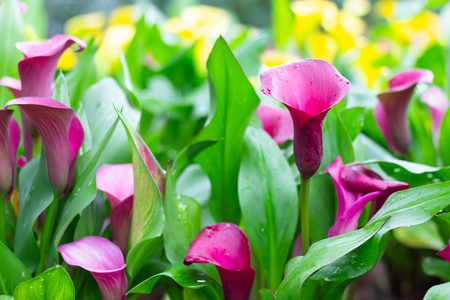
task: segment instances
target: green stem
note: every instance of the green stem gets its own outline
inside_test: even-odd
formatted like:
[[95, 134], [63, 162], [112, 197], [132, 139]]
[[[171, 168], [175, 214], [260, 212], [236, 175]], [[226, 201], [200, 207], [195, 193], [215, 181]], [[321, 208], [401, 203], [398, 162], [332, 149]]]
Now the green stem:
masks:
[[309, 231], [309, 193], [310, 181], [302, 176], [301, 177], [301, 189], [300, 193], [301, 201], [301, 230], [302, 250], [302, 254], [305, 255], [309, 249], [310, 244]]
[[5, 218], [5, 205], [4, 207], [5, 199], [5, 195], [1, 194], [3, 195], [0, 195], [0, 241], [4, 244], [6, 245], [6, 237]]
[[58, 203], [59, 197], [59, 193], [55, 192], [53, 201], [47, 209], [46, 212], [44, 224], [40, 242], [40, 257], [38, 265], [36, 271], [36, 275], [38, 275], [44, 271], [47, 259], [47, 254], [53, 231], [53, 227], [54, 217]]

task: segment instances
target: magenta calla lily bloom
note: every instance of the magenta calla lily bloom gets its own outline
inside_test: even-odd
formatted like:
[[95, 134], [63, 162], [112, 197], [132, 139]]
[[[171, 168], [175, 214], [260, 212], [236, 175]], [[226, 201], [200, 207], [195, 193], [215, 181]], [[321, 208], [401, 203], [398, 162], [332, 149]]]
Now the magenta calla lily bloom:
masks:
[[437, 255], [449, 261], [450, 261], [450, 245], [447, 246], [436, 254]]
[[288, 110], [276, 107], [263, 103], [258, 106], [257, 113], [262, 125], [262, 127], [272, 138], [279, 146], [288, 140], [292, 140], [294, 136], [294, 129], [292, 119]]
[[323, 60], [315, 59], [301, 59], [295, 62], [271, 68], [261, 74], [261, 88], [263, 93], [281, 102], [289, 109], [294, 125], [294, 155], [297, 166], [302, 176], [307, 179], [314, 175], [320, 166], [323, 157], [322, 134], [322, 127], [325, 116], [330, 109], [345, 97], [349, 90], [350, 84], [331, 64]]
[[421, 101], [426, 104], [430, 113], [433, 125], [433, 137], [435, 141], [438, 141], [440, 130], [441, 124], [445, 114], [447, 112], [450, 103], [448, 98], [442, 89], [436, 86], [433, 86], [420, 96]]
[[119, 247], [110, 241], [104, 238], [96, 236], [88, 236], [71, 243], [65, 244], [58, 247], [58, 250], [67, 264], [84, 268], [92, 274], [98, 284], [103, 300], [122, 300], [126, 299], [127, 281], [126, 275], [124, 270], [126, 266], [123, 255]]
[[[59, 59], [64, 52], [71, 46], [76, 43], [79, 45], [78, 51], [82, 51], [86, 48], [86, 44], [77, 38], [65, 35], [56, 35], [48, 40], [41, 42], [20, 42], [15, 45], [24, 55], [25, 59], [19, 62], [18, 69], [19, 69], [20, 81], [9, 77], [3, 77], [0, 81], [0, 85], [7, 87], [13, 94], [15, 98], [26, 97], [34, 97], [51, 98], [53, 90], [53, 80]], [[25, 130], [23, 131], [24, 137], [24, 151], [27, 159], [31, 160], [33, 156], [33, 147], [34, 139], [38, 137], [38, 133], [33, 124], [26, 114], [24, 115], [21, 110], [22, 123]]]
[[50, 182], [55, 190], [62, 196], [66, 194], [70, 189], [73, 183], [77, 154], [84, 140], [84, 132], [81, 123], [74, 113], [73, 109], [67, 107], [59, 101], [49, 99], [28, 97], [11, 100], [6, 105], [6, 107], [17, 105], [30, 120], [41, 136], [44, 145]]
[[377, 200], [379, 208], [391, 194], [409, 188], [409, 184], [401, 182], [389, 182], [385, 181], [377, 174], [364, 166], [360, 165], [345, 167], [343, 165], [342, 159], [340, 156], [326, 168], [333, 181], [338, 195], [338, 209], [336, 219], [328, 234], [328, 238], [356, 230], [358, 225], [358, 220], [365, 206], [372, 200]]
[[12, 110], [2, 109], [4, 110], [0, 110], [0, 195], [4, 196], [6, 201], [9, 199], [16, 184], [17, 172], [17, 159], [16, 157], [18, 148], [20, 141], [20, 128], [17, 122], [12, 116], [14, 111]]
[[111, 205], [110, 222], [113, 242], [118, 245], [124, 254], [126, 253], [127, 249], [130, 231], [133, 203], [134, 188], [133, 171], [132, 164], [123, 164], [121, 165], [103, 165], [97, 172], [96, 180], [97, 182], [97, 188], [105, 193]]
[[432, 83], [434, 75], [431, 71], [423, 69], [414, 69], [399, 73], [389, 80], [389, 86], [388, 90], [378, 95], [379, 101], [374, 110], [374, 116], [378, 126], [391, 150], [399, 154], [404, 154], [411, 144], [411, 133], [407, 117], [407, 108], [413, 94], [415, 88], [418, 83]]
[[237, 225], [229, 223], [219, 223], [206, 227], [200, 232], [192, 243], [184, 261], [185, 266], [194, 263], [209, 263], [215, 265], [221, 278], [223, 286], [225, 298], [227, 300], [246, 300], [249, 298], [255, 275], [255, 271], [251, 267], [251, 261], [250, 248], [247, 236]]

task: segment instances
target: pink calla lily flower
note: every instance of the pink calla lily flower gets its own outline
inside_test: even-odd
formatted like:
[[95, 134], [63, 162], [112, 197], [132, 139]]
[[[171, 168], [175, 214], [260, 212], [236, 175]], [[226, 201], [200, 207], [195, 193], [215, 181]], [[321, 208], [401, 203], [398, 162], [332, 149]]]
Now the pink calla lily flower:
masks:
[[261, 88], [263, 93], [281, 102], [289, 109], [294, 125], [294, 155], [297, 166], [302, 176], [307, 179], [314, 175], [321, 163], [323, 155], [322, 136], [322, 127], [325, 116], [330, 109], [345, 97], [349, 90], [350, 84], [331, 64], [323, 60], [315, 59], [301, 59], [295, 62], [271, 68], [261, 74]]
[[432, 120], [433, 128], [433, 137], [435, 142], [437, 143], [439, 136], [441, 124], [445, 114], [448, 109], [450, 104], [448, 98], [442, 89], [437, 86], [432, 86], [434, 87], [429, 88], [426, 92], [421, 95], [421, 101], [427, 105]]
[[218, 223], [218, 224], [207, 226], [200, 232], [192, 243], [184, 261], [185, 266], [194, 263], [209, 263], [215, 265], [221, 278], [223, 286], [225, 298], [227, 300], [246, 300], [249, 298], [255, 275], [255, 271], [251, 267], [250, 247], [247, 236], [237, 225], [229, 223]]
[[121, 165], [103, 165], [97, 172], [96, 180], [97, 182], [97, 188], [105, 193], [111, 205], [110, 222], [113, 242], [117, 245], [125, 255], [127, 249], [130, 231], [133, 203], [134, 188], [133, 173], [133, 168], [132, 164], [123, 164]]
[[272, 106], [268, 104], [262, 103], [258, 106], [257, 113], [262, 125], [262, 127], [272, 138], [279, 146], [288, 140], [292, 140], [294, 136], [294, 129], [291, 116], [288, 110]]
[[5, 202], [9, 199], [15, 187], [17, 175], [17, 159], [16, 157], [18, 148], [20, 141], [20, 128], [17, 122], [13, 117], [13, 110], [2, 109], [4, 110], [0, 110], [0, 195], [4, 196]]
[[41, 136], [43, 141], [47, 162], [48, 172], [50, 181], [54, 189], [63, 196], [69, 191], [72, 186], [75, 172], [76, 159], [80, 148], [84, 140], [84, 132], [81, 123], [74, 113], [73, 109], [67, 107], [63, 104], [55, 100], [29, 97], [30, 98], [21, 98], [12, 100], [7, 103], [6, 107], [17, 105], [22, 110], [23, 114], [27, 116]]
[[65, 244], [58, 247], [58, 250], [61, 254], [65, 262], [70, 265], [82, 267], [91, 273], [95, 279], [99, 287], [103, 300], [126, 300], [127, 280], [126, 275], [124, 270], [126, 266], [123, 255], [119, 247], [110, 241], [104, 238], [96, 236], [88, 236], [71, 243]]
[[449, 261], [450, 261], [450, 245], [447, 246], [436, 254], [437, 255]]
[[409, 188], [409, 184], [401, 182], [389, 182], [385, 181], [376, 173], [362, 165], [352, 166], [347, 167], [343, 166], [342, 158], [340, 156], [326, 168], [333, 181], [338, 195], [338, 209], [336, 219], [328, 234], [328, 238], [356, 230], [358, 225], [358, 220], [365, 206], [372, 200], [377, 200], [379, 208], [391, 194]]
[[378, 126], [391, 150], [399, 154], [404, 154], [411, 144], [411, 133], [407, 117], [407, 108], [413, 94], [415, 88], [418, 83], [432, 83], [434, 75], [431, 71], [423, 69], [414, 69], [399, 73], [389, 80], [389, 86], [388, 90], [378, 95], [379, 101], [374, 110], [374, 116]]
[[[65, 35], [56, 35], [46, 41], [40, 42], [20, 42], [15, 45], [24, 55], [25, 59], [19, 62], [18, 69], [19, 69], [20, 81], [9, 77], [4, 77], [0, 79], [0, 85], [7, 87], [13, 94], [15, 98], [26, 97], [34, 97], [51, 98], [53, 90], [53, 80], [59, 59], [66, 50], [76, 42], [79, 46], [78, 52], [86, 49], [86, 44], [77, 38]], [[23, 131], [24, 137], [24, 149], [27, 160], [31, 160], [33, 156], [33, 141], [39, 135], [29, 118], [21, 112], [22, 123], [25, 130]]]

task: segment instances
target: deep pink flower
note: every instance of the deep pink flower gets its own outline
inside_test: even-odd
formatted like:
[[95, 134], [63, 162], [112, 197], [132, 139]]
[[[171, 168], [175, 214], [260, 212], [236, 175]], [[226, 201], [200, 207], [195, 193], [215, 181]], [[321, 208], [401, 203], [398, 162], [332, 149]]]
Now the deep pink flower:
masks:
[[258, 106], [257, 113], [262, 125], [262, 127], [272, 138], [278, 145], [281, 145], [288, 140], [292, 140], [294, 136], [294, 129], [291, 116], [288, 110], [276, 107], [265, 103], [262, 103]]
[[185, 266], [194, 263], [209, 263], [215, 265], [221, 278], [226, 300], [246, 300], [249, 298], [255, 275], [255, 271], [251, 267], [250, 247], [247, 236], [244, 233], [238, 226], [230, 223], [218, 223], [218, 224], [207, 226], [200, 232], [192, 243], [184, 261]]
[[437, 255], [449, 261], [450, 261], [450, 245], [447, 246], [436, 254]]
[[401, 182], [389, 182], [385, 181], [377, 174], [364, 166], [360, 165], [344, 167], [341, 157], [339, 157], [326, 168], [333, 181], [338, 195], [338, 209], [336, 219], [328, 234], [328, 238], [356, 230], [358, 225], [358, 220], [365, 206], [372, 200], [377, 200], [378, 209], [392, 193], [409, 188], [409, 184]]
[[89, 236], [80, 239], [77, 241], [59, 246], [58, 250], [62, 255], [64, 261], [70, 265], [82, 267], [91, 273], [97, 282], [102, 296], [102, 300], [126, 300], [127, 280], [124, 270], [126, 266], [123, 255], [119, 247], [110, 241], [104, 238], [96, 236]]
[[50, 182], [55, 190], [63, 196], [69, 191], [73, 183], [77, 154], [84, 140], [84, 132], [81, 123], [74, 113], [73, 109], [67, 107], [63, 104], [55, 100], [29, 97], [30, 98], [21, 98], [9, 101], [6, 105], [6, 107], [17, 105], [29, 119], [41, 136], [44, 145]]
[[[20, 78], [20, 83], [18, 80], [8, 77], [3, 77], [0, 81], [0, 85], [7, 87], [13, 94], [15, 98], [26, 97], [34, 97], [51, 98], [53, 90], [53, 80], [58, 62], [62, 54], [71, 46], [76, 42], [79, 46], [78, 52], [86, 49], [86, 44], [77, 38], [65, 35], [56, 35], [46, 41], [40, 42], [20, 42], [15, 45], [20, 50], [26, 59], [20, 61], [18, 66]], [[22, 123], [25, 128], [23, 132], [24, 136], [24, 149], [27, 159], [31, 160], [33, 153], [33, 141], [39, 134], [27, 116], [21, 112]]]
[[421, 101], [426, 104], [430, 113], [433, 125], [433, 137], [435, 141], [438, 141], [440, 130], [441, 124], [445, 114], [449, 107], [449, 100], [443, 90], [437, 86], [433, 86], [420, 96]]
[[5, 196], [5, 202], [9, 199], [15, 186], [17, 175], [17, 160], [16, 156], [18, 147], [20, 142], [20, 128], [17, 122], [13, 117], [13, 110], [2, 109], [4, 110], [0, 110], [0, 195]]
[[345, 97], [349, 90], [350, 84], [330, 63], [317, 59], [301, 59], [295, 62], [271, 68], [261, 74], [261, 88], [263, 93], [281, 102], [289, 109], [294, 125], [294, 155], [297, 166], [304, 179], [310, 178], [319, 168], [323, 156], [322, 137], [322, 127], [325, 116], [330, 109]]
[[416, 86], [419, 82], [427, 83], [431, 83], [434, 76], [431, 71], [423, 69], [414, 69], [399, 73], [392, 78], [389, 82], [389, 86], [388, 90], [378, 95], [379, 101], [374, 110], [374, 116], [378, 126], [384, 137], [389, 147], [392, 151], [400, 154], [404, 154], [411, 144], [411, 133], [407, 117], [407, 108]]
[[97, 172], [96, 180], [97, 182], [97, 188], [105, 193], [111, 205], [110, 222], [113, 242], [118, 245], [124, 254], [126, 253], [127, 249], [130, 231], [133, 203], [134, 186], [133, 173], [133, 168], [132, 164], [123, 164], [119, 165], [103, 165]]

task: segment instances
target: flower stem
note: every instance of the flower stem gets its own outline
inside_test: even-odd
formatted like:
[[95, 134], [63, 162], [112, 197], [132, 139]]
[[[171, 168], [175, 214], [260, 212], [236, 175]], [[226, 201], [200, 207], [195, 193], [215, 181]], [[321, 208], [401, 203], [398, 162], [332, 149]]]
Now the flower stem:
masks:
[[301, 189], [300, 193], [301, 201], [301, 228], [302, 252], [303, 255], [305, 255], [309, 249], [310, 244], [309, 237], [309, 196], [310, 180], [305, 178], [301, 175]]
[[5, 195], [0, 195], [0, 242], [1, 242], [6, 245], [6, 237], [5, 218], [5, 205], [4, 207], [5, 199]]
[[47, 209], [46, 212], [44, 224], [40, 242], [40, 257], [38, 265], [36, 271], [36, 275], [38, 275], [44, 271], [47, 259], [48, 250], [52, 235], [53, 229], [54, 217], [58, 203], [59, 197], [59, 193], [55, 192], [53, 201]]

